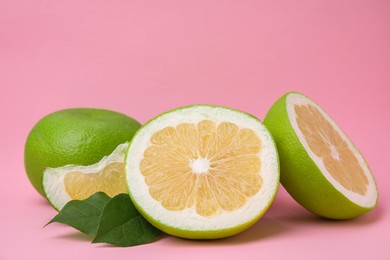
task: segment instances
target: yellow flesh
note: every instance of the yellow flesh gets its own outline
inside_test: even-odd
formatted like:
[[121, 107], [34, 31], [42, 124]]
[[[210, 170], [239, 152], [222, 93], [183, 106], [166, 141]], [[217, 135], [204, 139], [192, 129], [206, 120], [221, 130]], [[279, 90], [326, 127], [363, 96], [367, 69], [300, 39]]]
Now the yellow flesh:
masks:
[[247, 200], [258, 192], [262, 184], [262, 179], [260, 175], [260, 164], [259, 153], [261, 149], [261, 143], [254, 131], [246, 128], [239, 128], [236, 124], [225, 122], [217, 124], [209, 120], [204, 120], [196, 124], [182, 123], [175, 127], [167, 127], [155, 133], [151, 138], [151, 144], [144, 152], [144, 157], [140, 164], [141, 171], [149, 188], [150, 195], [156, 200], [160, 202], [163, 207], [169, 210], [182, 210], [195, 207], [197, 214], [204, 216], [211, 216], [226, 211], [232, 211], [239, 208], [245, 204]]
[[64, 183], [66, 191], [72, 199], [76, 199], [81, 200], [85, 199], [89, 197], [95, 193], [100, 191], [105, 192], [108, 196], [112, 197], [120, 193], [127, 193], [126, 185], [124, 179], [124, 164], [121, 162], [113, 162], [108, 164], [100, 171], [86, 174], [78, 171], [70, 172], [64, 176]]
[[351, 150], [346, 142], [317, 108], [311, 105], [295, 105], [294, 109], [296, 113], [298, 126], [313, 153], [323, 160], [323, 162], [327, 170], [332, 176], [336, 180], [345, 188], [356, 193], [363, 195], [366, 193], [368, 184], [368, 179], [353, 151]]

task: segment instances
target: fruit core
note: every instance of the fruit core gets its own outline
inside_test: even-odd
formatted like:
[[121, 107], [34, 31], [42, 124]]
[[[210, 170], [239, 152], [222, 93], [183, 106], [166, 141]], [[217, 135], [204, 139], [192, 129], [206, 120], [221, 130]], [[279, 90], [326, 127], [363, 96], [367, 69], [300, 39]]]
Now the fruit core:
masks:
[[209, 160], [205, 158], [198, 158], [198, 159], [191, 161], [190, 162], [190, 167], [192, 168], [192, 172], [195, 173], [208, 173], [210, 168], [210, 160]]
[[108, 164], [101, 170], [96, 172], [84, 173], [79, 171], [75, 171], [67, 173], [64, 178], [64, 183], [66, 191], [72, 199], [76, 200], [82, 200], [87, 198], [99, 191], [104, 192], [109, 196], [112, 197], [120, 193], [127, 193], [126, 185], [124, 180], [125, 176], [124, 171], [124, 162], [113, 162]]
[[217, 123], [210, 120], [203, 120], [196, 124], [190, 123], [181, 123], [174, 127], [165, 127], [152, 135], [149, 146], [144, 152], [140, 165], [140, 169], [148, 186], [151, 197], [159, 202], [166, 210], [182, 210], [194, 207], [197, 214], [204, 217], [211, 216], [227, 211], [233, 211], [243, 206], [249, 198], [257, 194], [262, 185], [262, 178], [260, 174], [261, 164], [259, 156], [262, 144], [259, 138], [253, 130], [246, 128], [241, 128], [236, 124], [228, 122]]
[[309, 104], [301, 105], [295, 104], [294, 108], [297, 119], [297, 124], [300, 130], [313, 153], [320, 158], [321, 158], [327, 170], [336, 181], [337, 181], [345, 188], [356, 193], [363, 195], [367, 192], [368, 183], [368, 179], [355, 154], [339, 133], [315, 106]]

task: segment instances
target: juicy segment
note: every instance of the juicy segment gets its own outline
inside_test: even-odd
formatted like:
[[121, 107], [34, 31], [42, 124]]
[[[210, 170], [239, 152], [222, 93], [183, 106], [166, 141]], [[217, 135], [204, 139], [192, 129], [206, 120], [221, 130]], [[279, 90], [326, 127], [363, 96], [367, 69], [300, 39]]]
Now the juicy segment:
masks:
[[218, 124], [210, 120], [203, 120], [196, 124], [188, 123], [181, 123], [174, 127], [166, 127], [153, 134], [150, 140], [150, 145], [144, 152], [144, 156], [140, 163], [141, 172], [149, 189], [150, 195], [156, 200], [160, 202], [163, 207], [169, 210], [180, 210], [195, 207], [196, 213], [202, 216], [212, 216], [225, 211], [233, 211], [243, 206], [250, 197], [256, 194], [260, 190], [263, 181], [260, 175], [260, 164], [259, 154], [262, 145], [260, 140], [253, 130], [239, 127], [234, 123], [224, 122]]
[[65, 189], [69, 196], [74, 200], [82, 200], [87, 198], [99, 191], [104, 192], [109, 196], [112, 197], [120, 193], [127, 193], [127, 189], [124, 180], [124, 162], [113, 162], [106, 165], [101, 171], [89, 173], [84, 173], [79, 171], [75, 171], [67, 173], [64, 178], [64, 183]]
[[294, 108], [297, 118], [297, 124], [304, 137], [313, 153], [320, 158], [321, 158], [327, 170], [335, 180], [339, 182], [343, 187], [358, 194], [363, 195], [367, 192], [369, 181], [353, 151], [350, 148], [346, 142], [335, 129], [332, 125], [322, 114], [317, 108], [310, 104], [302, 105], [295, 104]]

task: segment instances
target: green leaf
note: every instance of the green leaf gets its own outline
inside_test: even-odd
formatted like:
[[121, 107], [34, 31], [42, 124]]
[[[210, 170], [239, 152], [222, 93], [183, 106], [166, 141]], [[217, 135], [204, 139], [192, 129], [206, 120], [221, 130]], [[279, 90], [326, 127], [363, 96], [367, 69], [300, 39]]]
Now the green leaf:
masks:
[[56, 222], [65, 224], [69, 225], [86, 234], [92, 236], [96, 235], [99, 223], [100, 217], [105, 206], [110, 200], [109, 196], [102, 192], [99, 192], [94, 194], [90, 197], [82, 201], [78, 200], [73, 200], [67, 203], [57, 215], [50, 221], [46, 225]]
[[119, 194], [110, 200], [105, 207], [102, 213], [97, 233], [95, 238], [91, 243], [97, 243], [104, 242], [124, 247], [138, 245], [148, 243], [154, 241], [162, 232], [154, 227], [141, 216], [132, 203], [128, 194]]

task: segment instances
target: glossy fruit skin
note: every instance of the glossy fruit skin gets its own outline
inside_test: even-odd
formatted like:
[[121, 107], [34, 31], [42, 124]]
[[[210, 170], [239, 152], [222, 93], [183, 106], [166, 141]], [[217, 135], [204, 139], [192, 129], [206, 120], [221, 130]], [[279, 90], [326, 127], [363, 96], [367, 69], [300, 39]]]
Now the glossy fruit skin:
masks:
[[30, 132], [25, 143], [24, 162], [27, 175], [34, 188], [43, 196], [42, 177], [43, 172], [46, 167], [58, 167], [70, 164], [85, 165], [94, 164], [109, 154], [120, 144], [131, 140], [135, 132], [141, 125], [138, 121], [123, 114], [109, 110], [90, 108], [72, 108], [57, 111], [47, 115], [37, 122]]
[[326, 179], [312, 159], [311, 159], [298, 138], [289, 120], [286, 105], [286, 100], [289, 92], [275, 102], [268, 112], [264, 120], [264, 124], [272, 134], [276, 143], [280, 160], [280, 181], [283, 186], [296, 201], [308, 210], [317, 215], [331, 219], [350, 219], [361, 215], [373, 209], [375, 206], [367, 208], [356, 204], [351, 201], [340, 192]]

